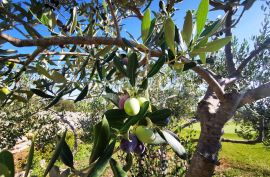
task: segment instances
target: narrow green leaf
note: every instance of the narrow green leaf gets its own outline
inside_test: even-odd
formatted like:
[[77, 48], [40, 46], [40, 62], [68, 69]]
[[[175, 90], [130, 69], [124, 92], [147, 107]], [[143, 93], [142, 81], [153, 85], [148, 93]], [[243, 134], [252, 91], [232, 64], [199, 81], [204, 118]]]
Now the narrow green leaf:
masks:
[[26, 98], [17, 94], [13, 94], [13, 97], [12, 98], [19, 102], [27, 103], [28, 101]]
[[[201, 34], [200, 37], [204, 37], [207, 38], [219, 31], [219, 30], [224, 24], [226, 20], [228, 13], [226, 13], [223, 18], [216, 21], [212, 24], [209, 26], [207, 26]], [[204, 40], [203, 38], [202, 40]]]
[[200, 57], [200, 61], [201, 59], [202, 64], [206, 64], [206, 53], [200, 53], [199, 55]]
[[169, 17], [165, 22], [164, 27], [164, 31], [165, 41], [170, 50], [172, 51], [174, 55], [176, 55], [175, 50], [175, 40], [174, 42], [175, 36], [175, 25], [172, 19]]
[[0, 152], [0, 164], [3, 164], [3, 166], [6, 166], [9, 172], [10, 176], [10, 177], [14, 177], [15, 173], [15, 168], [14, 161], [12, 153], [6, 150], [4, 150]]
[[151, 24], [151, 14], [150, 9], [147, 9], [144, 14], [141, 25], [141, 34], [143, 42], [145, 42], [147, 39], [149, 32], [149, 31]]
[[140, 86], [141, 89], [146, 90], [148, 87], [148, 80], [149, 79], [145, 78]]
[[183, 41], [184, 40], [187, 46], [189, 46], [190, 41], [191, 39], [193, 28], [192, 12], [190, 11], [191, 10], [187, 11], [185, 18], [184, 24], [182, 32]]
[[110, 159], [111, 159], [111, 155], [112, 156], [116, 141], [115, 140], [108, 146], [107, 147], [101, 155], [99, 159], [98, 159], [96, 163], [86, 176], [89, 177], [97, 177], [101, 176], [106, 168], [107, 164], [108, 164]]
[[54, 152], [51, 159], [50, 160], [46, 169], [44, 173], [43, 177], [46, 177], [49, 172], [58, 158], [61, 152], [63, 144], [64, 144], [67, 131], [66, 129], [62, 136], [60, 140], [59, 140], [57, 144]]
[[35, 137], [33, 137], [30, 148], [28, 156], [28, 158], [25, 172], [24, 177], [27, 177], [30, 171], [30, 170], [32, 167], [34, 155], [34, 149]]
[[95, 62], [98, 74], [98, 75], [101, 81], [102, 79], [103, 81], [102, 65], [100, 64], [100, 60], [96, 60], [96, 62]]
[[47, 77], [47, 78], [51, 78], [51, 77], [47, 70], [43, 67], [42, 67], [38, 64], [37, 63], [36, 68], [37, 72], [41, 75], [43, 75]]
[[104, 150], [108, 144], [110, 139], [110, 127], [108, 121], [105, 116], [104, 116], [101, 122], [96, 125], [95, 124], [94, 131], [94, 143], [92, 151], [90, 158], [90, 163], [94, 162], [97, 159], [103, 154]]
[[123, 170], [127, 171], [125, 172], [129, 171], [132, 166], [133, 162], [132, 154], [131, 153], [127, 153], [126, 160], [125, 158], [126, 163], [123, 167]]
[[64, 91], [66, 90], [63, 90], [55, 97], [54, 98], [44, 109], [47, 110], [53, 106], [58, 103], [64, 94]]
[[66, 165], [71, 168], [75, 168], [74, 167], [73, 155], [68, 144], [64, 141], [62, 145], [62, 148], [60, 154], [61, 161]]
[[114, 128], [118, 129], [122, 127], [124, 123], [124, 121], [127, 117], [127, 115], [123, 109], [111, 109], [109, 110], [108, 110], [104, 113], [108, 121], [110, 126]]
[[130, 83], [133, 87], [135, 86], [136, 78], [136, 71], [139, 65], [138, 62], [137, 55], [136, 53], [132, 53], [129, 57], [128, 61], [127, 70], [128, 75]]
[[163, 57], [160, 57], [157, 61], [152, 67], [148, 73], [147, 76], [149, 78], [154, 76], [161, 68], [165, 63], [166, 59], [165, 56], [161, 56]]
[[70, 30], [71, 35], [74, 31], [77, 25], [77, 7], [73, 7], [72, 16], [72, 23], [70, 29]]
[[177, 26], [175, 24], [175, 37], [174, 41], [178, 44], [180, 44], [180, 37], [181, 33], [180, 35], [179, 30]]
[[75, 103], [84, 99], [88, 92], [89, 88], [88, 83], [83, 89], [76, 99], [74, 101]]
[[94, 76], [96, 69], [96, 65], [94, 65], [91, 72], [89, 80], [92, 80]]
[[109, 61], [113, 60], [114, 56], [115, 58], [116, 52], [118, 50], [114, 50], [101, 64], [104, 65], [106, 63], [111, 62]]
[[136, 46], [130, 42], [130, 41], [125, 38], [122, 38], [122, 40], [125, 44], [126, 46], [133, 49], [134, 51]]
[[115, 160], [112, 158], [110, 160], [110, 165], [114, 175], [114, 177], [127, 177], [127, 173], [123, 170], [122, 166]]
[[217, 51], [226, 45], [231, 41], [231, 37], [226, 37], [224, 38], [215, 40], [206, 44], [202, 47], [197, 49], [195, 49], [191, 52], [197, 53], [212, 52], [213, 52]]
[[55, 70], [54, 70], [51, 75], [50, 77], [54, 82], [59, 83], [66, 83], [66, 78], [61, 74]]
[[116, 71], [116, 68], [112, 68], [106, 76], [106, 80], [111, 80], [111, 79], [113, 75]]
[[54, 28], [56, 25], [56, 18], [54, 13], [51, 9], [47, 14], [48, 21], [48, 25], [51, 30], [54, 30]]
[[249, 10], [255, 2], [257, 0], [245, 0], [244, 3], [243, 1], [241, 5], [243, 5], [245, 10]]
[[40, 21], [41, 21], [43, 25], [48, 26], [49, 26], [49, 20], [46, 13], [43, 13], [40, 19]]
[[38, 89], [30, 89], [31, 91], [32, 92], [37, 95], [43, 98], [54, 98], [54, 96], [46, 94], [46, 93]]
[[151, 22], [151, 24], [149, 30], [148, 36], [146, 41], [145, 42], [146, 46], [150, 41], [151, 37], [153, 33], [156, 22], [156, 18], [154, 18]]
[[176, 138], [166, 131], [162, 130], [164, 131], [161, 131], [163, 135], [164, 138], [174, 151], [179, 157], [184, 159], [186, 155], [186, 153], [185, 149], [181, 144]]
[[114, 61], [114, 64], [117, 69], [118, 70], [125, 76], [127, 76], [127, 72], [119, 58], [116, 58], [112, 61]]
[[14, 50], [10, 49], [6, 50], [0, 49], [0, 55], [7, 55], [17, 53], [17, 50]]
[[209, 0], [201, 0], [201, 2], [198, 8], [196, 16], [197, 20], [196, 22], [197, 28], [197, 35], [195, 36], [199, 37], [205, 25], [207, 19], [208, 13], [209, 4]]
[[107, 46], [102, 49], [97, 53], [96, 52], [95, 58], [103, 57], [104, 56], [109, 52], [110, 52], [113, 46], [111, 45], [109, 45]]
[[166, 121], [167, 123], [166, 119], [170, 117], [172, 113], [170, 109], [163, 109], [155, 111], [148, 115], [147, 115], [151, 120], [153, 123], [159, 126], [165, 126], [167, 125]]
[[11, 174], [11, 172], [6, 165], [5, 165], [1, 163], [0, 164], [0, 176], [3, 177], [13, 177]]

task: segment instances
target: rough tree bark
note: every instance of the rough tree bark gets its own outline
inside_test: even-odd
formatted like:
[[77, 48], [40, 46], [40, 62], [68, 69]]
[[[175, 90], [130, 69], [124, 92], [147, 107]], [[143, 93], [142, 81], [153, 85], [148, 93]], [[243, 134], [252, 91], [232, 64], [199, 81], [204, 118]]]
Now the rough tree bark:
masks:
[[199, 118], [201, 126], [201, 133], [198, 142], [196, 150], [194, 154], [188, 171], [186, 177], [208, 177], [213, 175], [215, 167], [218, 163], [218, 153], [221, 147], [221, 137], [223, 133], [223, 128], [225, 124], [235, 113], [237, 108], [240, 101], [240, 97], [239, 94], [229, 94], [225, 95], [225, 100], [221, 101], [216, 97], [214, 93], [210, 93], [208, 92], [202, 101], [198, 104], [197, 113], [197, 117]]

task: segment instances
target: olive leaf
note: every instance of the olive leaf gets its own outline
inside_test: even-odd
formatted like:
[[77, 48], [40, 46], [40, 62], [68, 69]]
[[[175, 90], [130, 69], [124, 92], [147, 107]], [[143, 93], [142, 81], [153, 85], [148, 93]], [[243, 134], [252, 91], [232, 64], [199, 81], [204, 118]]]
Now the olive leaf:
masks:
[[70, 29], [70, 30], [71, 35], [74, 31], [77, 25], [77, 8], [75, 7], [73, 7], [72, 16], [72, 21]]
[[[228, 12], [222, 17], [224, 18], [219, 19], [211, 24], [210, 26], [207, 26], [201, 34], [200, 37], [208, 38], [210, 36], [214, 34], [220, 30], [220, 29], [224, 24], [226, 20], [228, 13]], [[202, 40], [204, 40], [203, 38]]]
[[138, 63], [137, 54], [135, 53], [133, 53], [129, 56], [127, 68], [127, 72], [129, 79], [130, 83], [133, 87], [135, 86], [136, 78], [136, 71], [139, 65]]
[[27, 163], [25, 172], [24, 177], [27, 177], [30, 171], [30, 170], [32, 167], [34, 155], [34, 149], [35, 137], [33, 137], [30, 148], [28, 155]]
[[206, 64], [206, 53], [200, 53], [199, 55], [200, 57], [200, 61], [201, 59], [202, 64]]
[[119, 58], [115, 58], [114, 61], [113, 59], [114, 65], [117, 69], [118, 70], [124, 75], [127, 76], [127, 72], [120, 60]]
[[44, 92], [38, 89], [30, 89], [31, 91], [32, 92], [37, 95], [43, 98], [54, 98], [54, 96], [47, 94]]
[[181, 33], [182, 33], [183, 40], [184, 40], [187, 46], [189, 46], [190, 41], [191, 39], [193, 28], [192, 12], [190, 11], [191, 10], [187, 11], [185, 18], [183, 29]]
[[7, 166], [1, 163], [0, 164], [0, 170], [1, 168], [0, 172], [0, 176], [3, 177], [1, 176], [6, 177], [14, 177], [10, 175], [12, 174], [11, 173]]
[[132, 154], [131, 153], [127, 153], [127, 155], [125, 159], [126, 163], [123, 167], [123, 170], [127, 171], [125, 172], [130, 171], [128, 170], [132, 167], [133, 161]]
[[66, 78], [61, 74], [55, 70], [54, 70], [51, 75], [50, 77], [54, 82], [59, 83], [65, 83], [66, 82]]
[[162, 135], [160, 136], [164, 137], [164, 138], [174, 151], [179, 157], [185, 159], [186, 155], [186, 151], [184, 147], [181, 144], [178, 139], [177, 139], [172, 135], [166, 131], [162, 130], [161, 133], [162, 131]]
[[207, 43], [203, 46], [201, 48], [195, 49], [191, 52], [198, 53], [213, 52], [217, 51], [226, 45], [231, 41], [231, 36], [230, 36], [228, 37], [227, 37], [215, 40], [211, 42]]
[[110, 138], [110, 128], [109, 123], [105, 116], [104, 116], [101, 122], [95, 125], [94, 128], [94, 143], [89, 162], [91, 163], [95, 161], [97, 159], [102, 155], [105, 149], [109, 142]]
[[[15, 173], [15, 169], [14, 160], [12, 153], [6, 150], [4, 150], [0, 152], [0, 164], [2, 164], [3, 168], [7, 168], [5, 169], [5, 173], [9, 174], [11, 176], [9, 177], [14, 177]], [[0, 172], [2, 169], [1, 167], [1, 169]]]
[[113, 60], [114, 56], [115, 58], [116, 52], [118, 50], [115, 50], [111, 53], [110, 54], [105, 60], [104, 58], [104, 61], [100, 64], [103, 65], [106, 63], [111, 62], [109, 61]]
[[160, 57], [157, 61], [152, 67], [148, 73], [147, 76], [149, 78], [154, 76], [161, 68], [165, 63], [166, 59], [163, 55], [162, 57]]
[[126, 171], [124, 171], [122, 167], [115, 159], [111, 158], [110, 161], [110, 165], [114, 175], [114, 177], [127, 177], [127, 175]]
[[89, 177], [98, 177], [102, 175], [106, 167], [109, 162], [110, 158], [111, 160], [111, 156], [112, 156], [116, 141], [115, 140], [111, 142], [106, 148], [97, 161], [91, 169], [86, 176]]
[[47, 110], [51, 107], [58, 103], [63, 96], [65, 92], [67, 89], [65, 86], [58, 94], [55, 98], [54, 96], [54, 99], [43, 109]]
[[197, 20], [196, 23], [197, 27], [197, 31], [196, 40], [199, 37], [205, 25], [207, 18], [208, 14], [209, 0], [201, 0], [200, 4], [198, 8], [196, 16]]
[[164, 31], [165, 41], [170, 50], [172, 51], [174, 55], [176, 54], [175, 47], [175, 25], [172, 19], [170, 17], [168, 18], [167, 19], [164, 24]]
[[0, 55], [7, 55], [15, 53], [17, 53], [17, 50], [14, 50], [10, 49], [6, 50], [0, 49]]
[[63, 144], [64, 144], [67, 131], [66, 129], [62, 136], [60, 140], [59, 140], [57, 144], [54, 152], [51, 159], [50, 160], [46, 169], [44, 173], [43, 177], [46, 177], [49, 172], [58, 158], [61, 152]]
[[124, 123], [124, 121], [127, 117], [127, 115], [123, 109], [111, 109], [109, 110], [108, 110], [104, 113], [108, 121], [110, 126], [114, 128], [118, 129], [122, 127]]
[[85, 95], [86, 97], [89, 89], [88, 83], [83, 89], [76, 99], [74, 101], [75, 103], [84, 99], [85, 97]]
[[153, 123], [159, 126], [165, 126], [167, 125], [166, 120], [166, 119], [170, 117], [172, 113], [170, 109], [161, 109], [156, 111], [155, 111], [147, 115], [151, 120]]
[[149, 32], [149, 31], [151, 24], [151, 14], [150, 9], [147, 9], [144, 14], [141, 25], [141, 34], [143, 42], [145, 42], [147, 39]]
[[71, 168], [74, 168], [73, 154], [72, 153], [70, 149], [70, 148], [66, 142], [65, 140], [62, 145], [62, 148], [60, 154], [61, 161], [66, 165]]

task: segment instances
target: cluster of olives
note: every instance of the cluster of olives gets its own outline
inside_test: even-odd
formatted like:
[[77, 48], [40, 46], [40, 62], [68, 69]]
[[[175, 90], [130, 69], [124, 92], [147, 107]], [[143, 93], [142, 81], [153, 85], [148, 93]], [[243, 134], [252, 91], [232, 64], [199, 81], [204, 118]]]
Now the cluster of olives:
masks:
[[[136, 154], [141, 154], [145, 151], [145, 147], [143, 143], [151, 143], [155, 140], [156, 136], [153, 130], [150, 128], [146, 126], [138, 125], [140, 126], [135, 126], [132, 131], [132, 134], [130, 134], [130, 140], [126, 139], [122, 139], [121, 142], [120, 146], [122, 150], [128, 153], [133, 152], [138, 153]], [[137, 98], [133, 97], [129, 97], [129, 95], [124, 95], [120, 97], [119, 101], [119, 105], [118, 105], [120, 109], [124, 109], [127, 115], [132, 116], [136, 116], [140, 111], [140, 109], [144, 102], [149, 101], [144, 97], [139, 97]]]

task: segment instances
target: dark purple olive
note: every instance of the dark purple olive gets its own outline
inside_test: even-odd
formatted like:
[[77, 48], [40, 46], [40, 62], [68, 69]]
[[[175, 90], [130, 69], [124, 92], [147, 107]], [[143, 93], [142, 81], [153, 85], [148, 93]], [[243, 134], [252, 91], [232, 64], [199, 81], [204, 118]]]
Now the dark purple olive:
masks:
[[133, 134], [131, 134], [129, 135], [130, 141], [126, 139], [122, 139], [120, 143], [120, 147], [124, 152], [129, 153], [134, 151], [137, 146], [138, 142], [138, 140], [136, 136]]
[[225, 134], [224, 133], [224, 129], [221, 130], [221, 135]]
[[167, 117], [164, 121], [165, 124], [168, 125], [170, 121], [170, 117]]
[[143, 154], [146, 148], [142, 142], [138, 141], [138, 143], [135, 149], [134, 150], [135, 153], [139, 154]]

